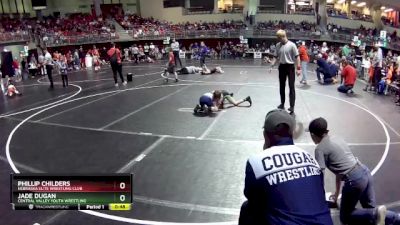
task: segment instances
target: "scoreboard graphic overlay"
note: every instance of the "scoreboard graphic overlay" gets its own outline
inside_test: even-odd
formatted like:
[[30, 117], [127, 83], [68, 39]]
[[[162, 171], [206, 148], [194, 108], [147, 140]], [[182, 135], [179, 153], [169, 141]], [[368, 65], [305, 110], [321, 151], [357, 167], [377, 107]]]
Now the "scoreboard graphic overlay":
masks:
[[130, 210], [132, 205], [132, 174], [78, 175], [73, 176], [69, 175], [45, 174], [11, 174], [11, 203], [14, 210]]

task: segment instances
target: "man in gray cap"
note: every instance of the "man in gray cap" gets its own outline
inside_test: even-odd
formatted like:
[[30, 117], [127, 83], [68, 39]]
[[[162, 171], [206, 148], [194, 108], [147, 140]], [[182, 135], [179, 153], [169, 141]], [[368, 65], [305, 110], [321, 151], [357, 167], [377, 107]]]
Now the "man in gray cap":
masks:
[[246, 173], [244, 194], [248, 200], [242, 204], [239, 220], [239, 225], [271, 224], [288, 225], [298, 224], [299, 225], [333, 225], [332, 221], [327, 203], [326, 204], [322, 175], [320, 168], [314, 157], [302, 149], [294, 145], [293, 140], [293, 132], [295, 128], [295, 119], [284, 110], [277, 109], [270, 112], [266, 115], [264, 126], [264, 151], [258, 153], [248, 159], [246, 167]]
[[[341, 188], [341, 182], [344, 181], [344, 185], [342, 191], [342, 195], [340, 207], [340, 219], [342, 223], [347, 224], [380, 225], [400, 225], [400, 218], [398, 214], [390, 211], [386, 211], [386, 207], [383, 205], [376, 207], [375, 193], [373, 189], [373, 183], [371, 174], [368, 168], [364, 165], [354, 156], [346, 142], [342, 139], [336, 136], [332, 136], [328, 135], [328, 125], [326, 120], [320, 117], [310, 122], [308, 130], [314, 143], [317, 144], [315, 152], [315, 157], [322, 170], [327, 168], [336, 175], [336, 191], [332, 198], [336, 204]], [[363, 209], [355, 208], [359, 200]]]

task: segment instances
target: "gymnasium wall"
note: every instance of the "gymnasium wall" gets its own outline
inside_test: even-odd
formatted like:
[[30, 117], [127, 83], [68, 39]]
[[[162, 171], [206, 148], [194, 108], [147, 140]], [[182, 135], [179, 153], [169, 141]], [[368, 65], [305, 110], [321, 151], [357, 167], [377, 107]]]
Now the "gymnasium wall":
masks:
[[[42, 10], [44, 16], [50, 15], [55, 12], [59, 12], [63, 15], [70, 13], [91, 13], [91, 5], [93, 4], [93, 0], [47, 0], [47, 9]], [[3, 3], [4, 12], [1, 12], [1, 6], [0, 9], [0, 13], [16, 13], [18, 7], [18, 12], [22, 14], [23, 10], [22, 1], [24, 4], [25, 12], [30, 14], [32, 16], [36, 16], [36, 12], [32, 9], [31, 0], [16, 0], [17, 4], [17, 8], [15, 5], [15, 0], [1, 0]], [[132, 13], [137, 13], [137, 0], [105, 0], [101, 2], [103, 2], [106, 4], [113, 4], [111, 3], [117, 4], [122, 3], [124, 11]]]
[[[35, 12], [32, 9], [31, 0], [20, 0], [12, 1], [4, 0], [0, 0], [3, 3], [3, 7], [4, 11], [3, 12], [0, 6], [0, 13], [16, 13], [18, 9], [19, 14], [20, 13], [23, 13], [25, 8], [25, 13], [29, 13], [32, 15], [30, 16], [35, 16]], [[14, 3], [16, 2], [17, 4]]]
[[151, 4], [149, 0], [140, 0], [140, 11], [142, 17], [152, 17], [159, 20], [164, 20], [176, 23], [187, 22], [197, 22], [201, 21], [206, 22], [221, 22], [225, 20], [244, 20], [243, 14], [228, 14], [230, 13], [210, 14], [188, 15], [183, 15], [183, 7], [163, 8], [163, 0], [151, 0]]
[[271, 10], [279, 10], [283, 12], [284, 12], [284, 8], [286, 7], [285, 1], [279, 0], [259, 0], [260, 4], [260, 5], [265, 6], [269, 6]]
[[12, 53], [13, 58], [17, 57], [18, 58], [19, 58], [20, 52], [24, 50], [24, 45], [20, 45], [12, 44], [14, 45], [0, 46], [0, 52], [1, 52], [5, 49], [7, 49], [7, 51], [11, 51]]
[[55, 12], [60, 12], [61, 15], [64, 15], [68, 13], [91, 13], [91, 4], [94, 2], [91, 0], [47, 0], [47, 9], [43, 10], [42, 11], [43, 15], [46, 16], [54, 13]]

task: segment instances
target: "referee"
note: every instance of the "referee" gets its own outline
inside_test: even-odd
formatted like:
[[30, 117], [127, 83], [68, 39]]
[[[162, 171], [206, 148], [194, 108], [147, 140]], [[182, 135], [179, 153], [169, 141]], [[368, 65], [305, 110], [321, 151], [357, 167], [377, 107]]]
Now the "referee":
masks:
[[181, 69], [182, 67], [182, 63], [179, 56], [180, 46], [179, 42], [174, 39], [173, 40], [172, 44], [171, 42], [171, 47], [173, 51], [175, 63], [175, 66], [177, 66], [177, 61], [179, 62]]
[[290, 106], [287, 110], [292, 114], [294, 113], [295, 99], [295, 63], [297, 70], [297, 76], [301, 75], [301, 64], [298, 50], [295, 44], [287, 39], [286, 31], [282, 30], [278, 30], [276, 34], [279, 42], [276, 46], [275, 56], [276, 60], [273, 64], [276, 64], [277, 60], [279, 63], [279, 73], [280, 93], [281, 103], [278, 107], [278, 109], [284, 109], [285, 101], [285, 91], [286, 81], [288, 78], [289, 88], [290, 92], [289, 93]]

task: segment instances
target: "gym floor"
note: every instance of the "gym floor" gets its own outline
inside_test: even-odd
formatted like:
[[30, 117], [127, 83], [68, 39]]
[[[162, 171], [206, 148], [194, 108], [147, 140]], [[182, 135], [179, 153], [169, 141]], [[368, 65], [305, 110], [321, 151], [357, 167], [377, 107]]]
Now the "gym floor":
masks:
[[[237, 224], [241, 204], [245, 200], [243, 195], [245, 164], [250, 155], [262, 150], [263, 143], [262, 128], [265, 115], [279, 104], [278, 78], [277, 71], [259, 61], [249, 60], [215, 60], [208, 63], [208, 67], [221, 66], [225, 73], [221, 75], [181, 75], [178, 84], [171, 80], [167, 83], [159, 76], [166, 62], [151, 64], [124, 64], [123, 73], [134, 73], [133, 83], [115, 88], [110, 68], [106, 67], [97, 72], [91, 71], [73, 72], [69, 74], [70, 86], [63, 89], [60, 76], [54, 75], [56, 85], [53, 91], [48, 90], [47, 78], [40, 77], [17, 84], [22, 96], [12, 98], [0, 97], [0, 215], [0, 224], [74, 225], [79, 224], [95, 225], [100, 224], [153, 224], [178, 223]], [[373, 171], [378, 204], [386, 204], [392, 210], [400, 210], [400, 182], [395, 174], [400, 168], [400, 123], [398, 119], [400, 108], [395, 106], [391, 96], [379, 96], [361, 91], [365, 84], [359, 80], [355, 88], [355, 95], [349, 96], [337, 92], [336, 85], [322, 86], [315, 81], [316, 76], [309, 65], [309, 85], [301, 85], [296, 79], [296, 126], [295, 143], [313, 154], [315, 146], [305, 128], [312, 119], [322, 116], [328, 120], [330, 133], [344, 138], [350, 145], [355, 155]], [[110, 173], [114, 172], [133, 173], [133, 210], [125, 212], [106, 211], [92, 212], [64, 211], [13, 211], [10, 204], [10, 173], [17, 171], [35, 173]], [[233, 93], [237, 100], [251, 95], [254, 105], [248, 108], [245, 102], [242, 107], [228, 108], [212, 116], [203, 117], [193, 115], [193, 108], [202, 94], [217, 89], [223, 89]], [[330, 173], [326, 178], [326, 192], [334, 192], [334, 177]], [[183, 65], [198, 65], [197, 61], [185, 60]], [[337, 211], [332, 211], [335, 223], [339, 225]], [[6, 156], [7, 150], [11, 158], [11, 163]]]

